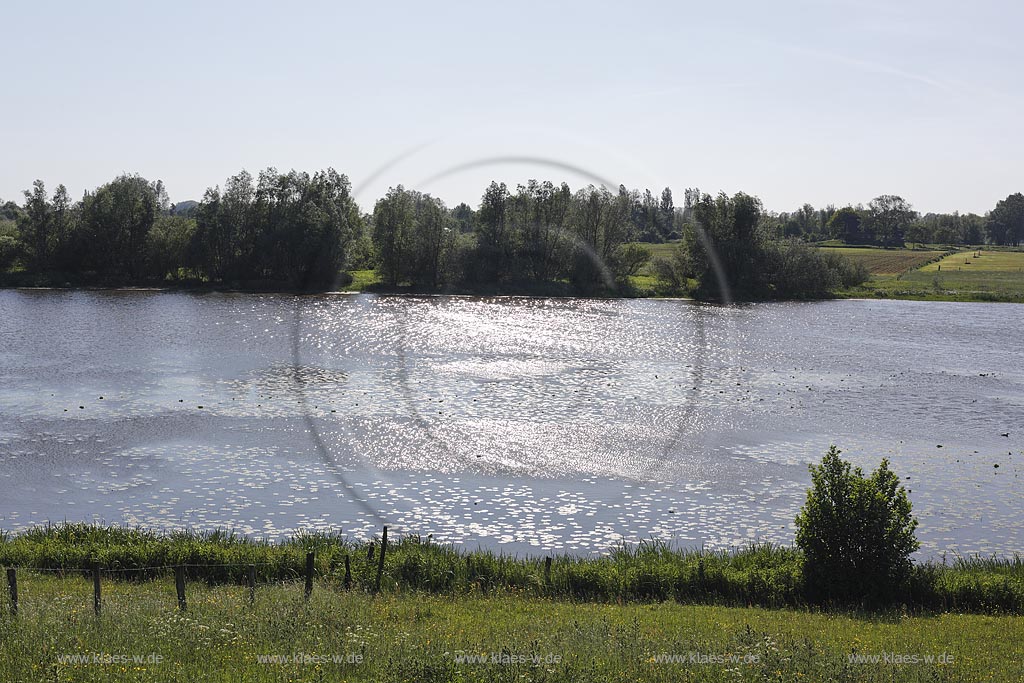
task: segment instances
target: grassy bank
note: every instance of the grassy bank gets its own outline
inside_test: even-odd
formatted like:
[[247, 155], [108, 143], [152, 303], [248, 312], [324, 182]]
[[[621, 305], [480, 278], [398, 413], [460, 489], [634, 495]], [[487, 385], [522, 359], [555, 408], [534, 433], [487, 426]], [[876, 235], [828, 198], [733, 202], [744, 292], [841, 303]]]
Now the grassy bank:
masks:
[[[381, 584], [389, 590], [418, 591], [447, 595], [506, 593], [536, 597], [596, 602], [672, 601], [689, 603], [805, 607], [800, 552], [786, 547], [759, 545], [732, 552], [707, 552], [670, 549], [658, 542], [619, 548], [603, 557], [589, 558], [561, 555], [553, 557], [549, 573], [543, 557], [516, 557], [483, 550], [463, 551], [413, 536], [389, 542]], [[222, 532], [159, 534], [143, 530], [82, 525], [65, 525], [40, 528], [0, 539], [0, 565], [79, 573], [99, 565], [111, 579], [136, 582], [169, 576], [174, 565], [185, 565], [189, 579], [213, 583], [244, 583], [249, 564], [256, 565], [258, 581], [293, 580], [303, 575], [307, 551], [314, 551], [316, 577], [330, 583], [342, 586], [348, 557], [353, 589], [370, 590], [375, 586], [380, 543], [354, 543], [337, 536], [318, 534], [300, 536], [277, 543], [266, 543]], [[916, 611], [952, 610], [985, 613], [1024, 613], [1024, 561], [1017, 559], [958, 559], [950, 564], [917, 564], [911, 581], [900, 594], [897, 601]]]
[[[914, 617], [898, 610], [874, 614], [670, 604], [585, 604], [536, 598], [521, 594], [442, 596], [407, 591], [372, 595], [319, 583], [307, 604], [300, 584], [261, 586], [250, 606], [247, 592], [234, 586], [188, 585], [188, 610], [177, 612], [172, 581], [107, 585], [100, 618], [93, 615], [91, 584], [82, 578], [28, 575], [22, 580], [22, 606], [19, 616], [0, 615], [0, 681], [411, 681], [587, 681], [1019, 681], [1024, 674], [1024, 623], [1019, 617], [942, 614]], [[857, 664], [850, 655], [868, 658]]]

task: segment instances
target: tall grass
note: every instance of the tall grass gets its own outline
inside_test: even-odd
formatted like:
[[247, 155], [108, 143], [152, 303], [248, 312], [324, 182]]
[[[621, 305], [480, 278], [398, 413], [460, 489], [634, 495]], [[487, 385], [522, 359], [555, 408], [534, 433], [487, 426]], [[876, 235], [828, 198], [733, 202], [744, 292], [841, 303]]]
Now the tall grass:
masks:
[[[260, 588], [252, 605], [241, 587], [188, 584], [188, 611], [179, 612], [167, 581], [106, 585], [101, 616], [92, 614], [92, 583], [78, 576], [62, 577], [26, 573], [22, 585], [22, 610], [16, 618], [0, 610], [0, 681], [113, 682], [165, 683], [253, 681], [307, 683], [350, 681], [437, 683], [611, 682], [626, 683], [730, 682], [737, 681], [934, 683], [938, 681], [1020, 681], [1024, 675], [1024, 620], [1017, 617], [945, 614], [912, 616], [898, 609], [880, 614], [822, 612], [815, 609], [770, 609], [652, 603], [577, 603], [510, 594], [449, 597], [419, 592], [389, 592], [377, 595], [341, 590], [322, 581], [307, 602], [299, 583]], [[951, 655], [953, 662], [923, 664], [850, 663], [851, 654]], [[67, 661], [67, 655], [161, 656], [161, 662], [115, 665]], [[343, 657], [342, 662], [260, 662], [260, 656], [298, 654]], [[461, 655], [539, 657], [542, 663], [469, 663]], [[723, 657], [721, 663], [694, 663], [685, 659], [690, 652]], [[683, 656], [683, 661], [665, 662], [664, 655]], [[736, 655], [740, 664], [723, 659]]]
[[[590, 602], [643, 602], [668, 601], [774, 607], [806, 605], [801, 554], [797, 549], [758, 543], [731, 552], [676, 549], [657, 541], [618, 546], [602, 557], [554, 556], [548, 578], [543, 557], [510, 555], [488, 550], [466, 551], [415, 535], [391, 541], [386, 552], [383, 589], [444, 594], [487, 594], [503, 592]], [[32, 528], [21, 533], [0, 535], [0, 565], [78, 573], [100, 566], [110, 578], [138, 581], [170, 574], [174, 565], [186, 565], [188, 578], [213, 584], [245, 582], [248, 565], [255, 565], [259, 581], [291, 580], [303, 574], [307, 551], [316, 552], [315, 570], [321, 579], [341, 585], [348, 556], [353, 589], [372, 590], [379, 561], [379, 541], [355, 542], [331, 533], [307, 533], [272, 543], [225, 531], [179, 531], [163, 534], [139, 528], [68, 524]], [[1024, 562], [1019, 555], [1012, 558], [955, 558], [953, 562], [916, 564], [909, 583], [897, 594], [897, 604], [929, 610], [1024, 613]]]

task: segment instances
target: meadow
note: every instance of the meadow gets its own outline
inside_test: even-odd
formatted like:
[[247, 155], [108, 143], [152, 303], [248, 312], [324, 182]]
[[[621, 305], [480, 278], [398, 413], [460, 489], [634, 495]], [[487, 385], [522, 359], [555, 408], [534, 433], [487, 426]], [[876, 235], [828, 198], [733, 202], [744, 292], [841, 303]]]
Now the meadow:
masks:
[[949, 252], [933, 250], [889, 249], [862, 247], [835, 247], [829, 246], [821, 248], [825, 251], [839, 254], [849, 259], [864, 265], [873, 276], [882, 275], [895, 275], [924, 266], [942, 257]]
[[450, 596], [394, 589], [377, 594], [342, 590], [336, 585], [320, 581], [307, 602], [301, 585], [285, 582], [260, 587], [252, 604], [245, 590], [229, 585], [188, 584], [188, 610], [176, 608], [173, 582], [113, 583], [106, 588], [101, 616], [93, 615], [91, 583], [81, 578], [25, 574], [19, 615], [0, 615], [0, 681], [407, 681], [421, 683], [446, 681], [1019, 681], [1024, 674], [1024, 620], [1009, 615], [913, 614], [897, 609], [877, 613], [689, 605], [667, 602], [613, 604], [544, 599], [515, 592]]
[[982, 251], [979, 257], [973, 257], [974, 251], [961, 251], [920, 268], [893, 277], [875, 276], [858, 290], [845, 292], [849, 295], [928, 300], [971, 301], [1024, 302], [1024, 252], [996, 252]]

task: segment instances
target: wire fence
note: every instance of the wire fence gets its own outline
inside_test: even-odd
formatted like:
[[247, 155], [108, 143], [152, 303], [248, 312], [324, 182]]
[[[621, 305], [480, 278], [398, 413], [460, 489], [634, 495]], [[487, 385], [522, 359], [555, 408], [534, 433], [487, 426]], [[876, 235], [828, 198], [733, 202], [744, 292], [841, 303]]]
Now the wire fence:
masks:
[[[97, 563], [92, 568], [75, 567], [71, 568], [57, 567], [13, 566], [5, 568], [10, 615], [18, 616], [22, 597], [18, 581], [19, 572], [35, 572], [63, 577], [72, 576], [91, 577], [93, 586], [93, 609], [97, 617], [101, 615], [104, 603], [103, 592], [103, 578], [111, 579], [142, 576], [148, 574], [156, 578], [173, 572], [178, 610], [185, 611], [188, 607], [186, 588], [189, 578], [195, 580], [210, 579], [209, 571], [235, 570], [248, 589], [250, 605], [255, 602], [258, 587], [278, 586], [301, 579], [304, 583], [304, 600], [308, 601], [312, 595], [316, 573], [316, 551], [306, 552], [304, 569], [290, 577], [258, 580], [260, 567], [273, 567], [280, 570], [280, 564], [275, 562], [185, 563], [138, 567], [104, 567]], [[382, 534], [374, 584], [374, 592], [380, 590], [388, 545], [386, 525]], [[350, 556], [346, 553], [343, 557], [344, 573], [340, 583], [347, 590], [353, 586], [353, 579]], [[329, 569], [332, 574], [339, 568], [333, 560]], [[372, 549], [368, 559], [374, 561]]]

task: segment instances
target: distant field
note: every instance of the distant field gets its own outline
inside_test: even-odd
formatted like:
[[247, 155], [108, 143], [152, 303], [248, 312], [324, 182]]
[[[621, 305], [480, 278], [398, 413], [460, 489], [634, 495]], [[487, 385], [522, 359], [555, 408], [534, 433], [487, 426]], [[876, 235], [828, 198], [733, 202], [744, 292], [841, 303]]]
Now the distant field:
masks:
[[[905, 256], [908, 263], [917, 255], [932, 254], [914, 269], [894, 273], [872, 270], [872, 279], [863, 286], [844, 293], [850, 296], [867, 296], [930, 300], [993, 301], [1024, 302], [1024, 251], [968, 249], [928, 262], [942, 253], [935, 251], [896, 251], [888, 252], [897, 257]], [[856, 252], [882, 252], [886, 250], [865, 250], [850, 248], [834, 250], [845, 252], [853, 258], [860, 256]]]
[[942, 256], [944, 252], [935, 250], [921, 250], [845, 247], [822, 247], [823, 251], [838, 253], [856, 262], [863, 264], [872, 275], [897, 275], [906, 271], [920, 267]]
[[639, 276], [653, 279], [655, 275], [652, 265], [653, 261], [658, 258], [671, 259], [673, 250], [678, 247], [680, 240], [663, 243], [648, 243], [644, 242], [636, 243], [648, 250], [651, 255], [651, 259], [639, 272]]
[[924, 272], [940, 272], [944, 273], [959, 272], [983, 272], [1024, 273], [1024, 252], [1002, 251], [988, 251], [983, 249], [979, 250], [959, 252], [934, 263], [927, 264], [920, 270]]

